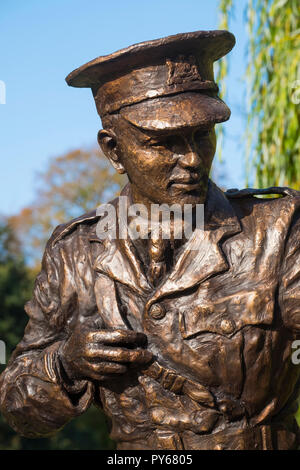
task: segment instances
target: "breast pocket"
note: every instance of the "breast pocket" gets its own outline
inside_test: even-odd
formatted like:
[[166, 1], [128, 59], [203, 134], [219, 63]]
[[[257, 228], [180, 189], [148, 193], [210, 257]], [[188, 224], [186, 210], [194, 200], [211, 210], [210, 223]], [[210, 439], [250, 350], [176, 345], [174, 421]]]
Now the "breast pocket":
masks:
[[197, 334], [204, 332], [210, 332], [222, 335], [231, 336], [246, 325], [271, 325], [274, 317], [275, 288], [267, 288], [263, 286], [255, 289], [241, 291], [232, 293], [228, 295], [211, 299], [206, 295], [200, 294], [190, 306], [184, 307], [179, 310], [179, 326], [183, 338], [188, 339]]

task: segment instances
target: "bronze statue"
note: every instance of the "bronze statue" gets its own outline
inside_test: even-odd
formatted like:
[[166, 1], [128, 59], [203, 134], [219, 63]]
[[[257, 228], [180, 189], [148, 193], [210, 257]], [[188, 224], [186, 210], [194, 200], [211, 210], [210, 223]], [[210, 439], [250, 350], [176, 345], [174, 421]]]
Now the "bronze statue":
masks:
[[[117, 171], [128, 175], [129, 182], [120, 195], [133, 204], [141, 204], [148, 209], [154, 204], [191, 205], [193, 218], [196, 205], [204, 204], [204, 227], [194, 227], [190, 237], [166, 239], [151, 232], [144, 238], [100, 237], [96, 227], [102, 217], [94, 211], [56, 228], [46, 247], [41, 271], [36, 280], [33, 298], [26, 306], [29, 322], [24, 335], [1, 378], [1, 410], [10, 425], [19, 433], [28, 437], [50, 436], [94, 403], [103, 409], [111, 422], [111, 436], [121, 449], [291, 449], [298, 447], [298, 428], [294, 418], [299, 380], [299, 367], [291, 361], [292, 345], [300, 330], [300, 192], [285, 188], [230, 190], [224, 193], [208, 178], [216, 145], [214, 125], [230, 118], [230, 110], [219, 97], [213, 74], [213, 63], [231, 50], [236, 40], [228, 31], [198, 31], [137, 44], [105, 57], [100, 57], [72, 72], [66, 79], [70, 86], [91, 88], [104, 127], [97, 136], [100, 146]], [[118, 214], [120, 197], [111, 202]], [[272, 198], [254, 197], [272, 193]]]

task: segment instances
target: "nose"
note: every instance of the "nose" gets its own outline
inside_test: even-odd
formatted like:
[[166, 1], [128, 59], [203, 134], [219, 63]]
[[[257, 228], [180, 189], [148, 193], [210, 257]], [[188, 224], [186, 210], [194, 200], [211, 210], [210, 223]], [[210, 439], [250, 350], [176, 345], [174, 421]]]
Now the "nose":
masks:
[[191, 169], [199, 167], [200, 163], [200, 159], [199, 155], [195, 150], [193, 142], [192, 142], [187, 139], [185, 139], [186, 142], [185, 151], [180, 157], [178, 161], [179, 164], [182, 168]]
[[200, 160], [198, 154], [194, 151], [190, 151], [181, 157], [178, 162], [182, 168], [197, 168], [200, 164]]

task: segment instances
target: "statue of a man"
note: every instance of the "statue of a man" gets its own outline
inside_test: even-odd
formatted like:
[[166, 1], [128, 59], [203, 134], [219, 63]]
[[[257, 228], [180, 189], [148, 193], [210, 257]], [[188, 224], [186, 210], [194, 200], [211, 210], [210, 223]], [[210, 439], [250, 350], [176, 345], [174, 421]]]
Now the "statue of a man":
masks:
[[[169, 239], [150, 229], [147, 237], [119, 237], [123, 218], [117, 217], [112, 224], [117, 236], [100, 237], [98, 228], [103, 216], [92, 212], [56, 228], [46, 247], [41, 271], [36, 280], [33, 298], [26, 306], [29, 322], [24, 335], [1, 378], [1, 410], [10, 425], [19, 433], [28, 437], [50, 436], [94, 403], [102, 408], [111, 421], [111, 435], [120, 449], [296, 449], [298, 428], [294, 418], [300, 370], [292, 360], [293, 344], [300, 330], [300, 193], [286, 188], [222, 192], [209, 178], [216, 145], [214, 125], [229, 119], [230, 111], [219, 97], [213, 74], [213, 63], [234, 47], [234, 36], [226, 31], [198, 31], [142, 43], [92, 61], [72, 72], [66, 79], [70, 86], [91, 88], [104, 127], [98, 134], [99, 145], [118, 173], [127, 173], [129, 183], [111, 204], [118, 216], [120, 212], [120, 201], [126, 199], [129, 205], [140, 204], [149, 211], [154, 204], [191, 208], [193, 229], [190, 237], [177, 238], [174, 234], [175, 221], [173, 217]], [[204, 206], [204, 226], [195, 225], [195, 209]], [[273, 198], [256, 198], [256, 194], [275, 194]]]

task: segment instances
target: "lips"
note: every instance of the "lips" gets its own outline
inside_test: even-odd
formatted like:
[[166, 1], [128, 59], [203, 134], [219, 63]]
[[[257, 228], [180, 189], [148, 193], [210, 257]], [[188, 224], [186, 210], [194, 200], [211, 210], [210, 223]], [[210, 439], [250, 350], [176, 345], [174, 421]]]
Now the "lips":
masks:
[[193, 184], [191, 183], [181, 183], [173, 182], [171, 186], [172, 188], [181, 189], [189, 190], [190, 191], [195, 190], [199, 188], [199, 182]]
[[197, 178], [179, 178], [173, 179], [169, 182], [168, 186], [171, 187], [171, 186], [177, 188], [182, 189], [180, 188], [187, 189], [191, 189], [189, 190], [197, 189], [201, 180], [200, 176], [197, 176]]

